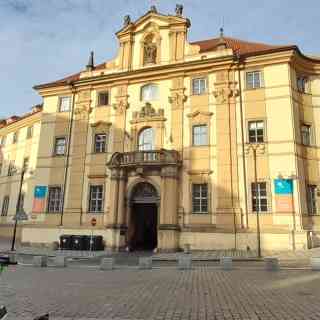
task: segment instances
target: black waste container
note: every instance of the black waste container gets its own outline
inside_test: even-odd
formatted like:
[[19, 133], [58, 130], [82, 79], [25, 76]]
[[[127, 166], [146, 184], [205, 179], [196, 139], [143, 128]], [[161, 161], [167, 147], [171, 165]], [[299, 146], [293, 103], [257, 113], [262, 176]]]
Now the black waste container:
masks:
[[72, 238], [72, 250], [85, 250], [83, 249], [84, 247], [84, 243], [83, 239], [84, 240], [82, 235], [73, 235]]
[[72, 235], [61, 235], [60, 238], [60, 249], [63, 250], [71, 250], [72, 248]]
[[90, 249], [90, 241], [91, 237], [86, 235], [84, 235], [82, 236], [83, 246], [83, 250], [89, 251]]
[[104, 250], [103, 239], [103, 237], [99, 235], [97, 236], [93, 236], [92, 239], [92, 249], [93, 251], [97, 251]]

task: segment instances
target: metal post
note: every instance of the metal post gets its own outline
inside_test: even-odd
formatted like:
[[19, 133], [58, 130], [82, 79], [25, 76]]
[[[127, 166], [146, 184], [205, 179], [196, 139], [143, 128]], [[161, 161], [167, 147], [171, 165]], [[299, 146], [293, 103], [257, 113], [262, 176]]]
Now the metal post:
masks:
[[22, 169], [20, 181], [20, 184], [18, 198], [16, 206], [16, 211], [15, 220], [13, 236], [12, 241], [11, 247], [11, 251], [15, 251], [15, 250], [16, 232], [18, 220], [18, 213], [20, 205], [21, 197], [22, 186], [24, 177], [25, 170], [23, 169]]
[[90, 251], [93, 251], [93, 227], [91, 231], [90, 247]]
[[256, 214], [257, 232], [257, 237], [258, 253], [258, 257], [261, 258], [261, 251], [260, 232], [260, 227], [259, 212], [260, 206], [259, 208], [260, 203], [258, 200], [258, 191], [257, 172], [257, 160], [256, 147], [253, 147], [254, 166], [254, 176], [256, 203]]

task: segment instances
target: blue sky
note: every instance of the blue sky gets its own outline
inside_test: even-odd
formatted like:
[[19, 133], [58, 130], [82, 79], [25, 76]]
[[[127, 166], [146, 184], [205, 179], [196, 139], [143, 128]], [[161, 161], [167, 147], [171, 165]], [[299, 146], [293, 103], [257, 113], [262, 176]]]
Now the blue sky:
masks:
[[184, 15], [191, 19], [191, 27], [189, 33], [189, 40], [194, 41], [217, 36], [222, 19], [224, 20], [225, 35], [248, 40], [276, 44], [297, 44], [304, 53], [320, 54], [320, 42], [317, 34], [320, 29], [320, 21], [319, 17], [320, 5], [319, 0], [270, 0], [266, 1], [232, 0], [219, 1], [211, 0], [157, 0], [12, 0], [0, 0], [0, 63], [1, 103], [0, 117], [27, 112], [31, 106], [41, 102], [41, 97], [32, 89], [32, 85], [53, 81], [84, 68], [87, 62], [90, 50], [95, 50], [96, 64], [115, 57], [118, 45], [114, 34], [121, 28], [123, 16], [129, 13], [133, 20], [144, 14], [149, 8], [151, 4], [155, 4], [161, 13], [174, 13], [175, 3], [184, 4]]

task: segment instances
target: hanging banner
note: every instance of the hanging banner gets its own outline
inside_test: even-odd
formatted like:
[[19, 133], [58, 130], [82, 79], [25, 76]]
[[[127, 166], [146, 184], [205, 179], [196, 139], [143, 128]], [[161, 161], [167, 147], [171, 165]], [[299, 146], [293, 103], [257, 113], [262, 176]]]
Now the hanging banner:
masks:
[[47, 186], [36, 186], [34, 190], [34, 194], [33, 207], [32, 211], [36, 213], [43, 213], [45, 209], [45, 205], [47, 189]]
[[276, 212], [280, 212], [285, 213], [293, 212], [294, 205], [293, 204], [293, 180], [291, 179], [274, 179], [275, 196]]

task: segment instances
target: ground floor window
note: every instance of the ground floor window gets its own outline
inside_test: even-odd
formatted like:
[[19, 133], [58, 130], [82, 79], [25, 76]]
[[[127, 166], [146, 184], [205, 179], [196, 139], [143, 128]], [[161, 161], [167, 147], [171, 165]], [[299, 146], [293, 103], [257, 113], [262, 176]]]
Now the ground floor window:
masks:
[[257, 183], [251, 183], [251, 187], [252, 205], [252, 210], [255, 212], [267, 212], [268, 210], [267, 190], [267, 186], [266, 182], [259, 182]]
[[208, 213], [208, 185], [206, 184], [192, 184], [192, 207], [193, 213], [197, 214], [201, 214]]
[[48, 200], [48, 212], [51, 213], [57, 213], [61, 212], [62, 200], [62, 190], [60, 186], [52, 186], [54, 187], [49, 187]]
[[314, 215], [317, 214], [317, 201], [316, 196], [317, 190], [317, 186], [315, 185], [308, 184], [307, 187], [307, 200], [308, 212], [310, 215]]
[[7, 216], [8, 212], [9, 204], [9, 196], [5, 196], [3, 199], [2, 209], [1, 214], [1, 216]]
[[89, 206], [89, 212], [102, 212], [103, 210], [103, 185], [91, 185], [90, 187]]

